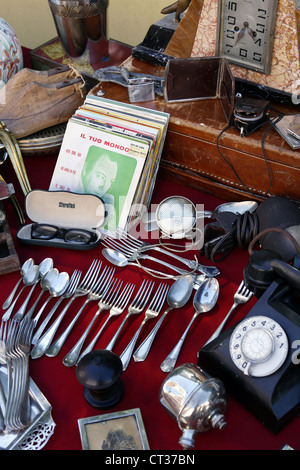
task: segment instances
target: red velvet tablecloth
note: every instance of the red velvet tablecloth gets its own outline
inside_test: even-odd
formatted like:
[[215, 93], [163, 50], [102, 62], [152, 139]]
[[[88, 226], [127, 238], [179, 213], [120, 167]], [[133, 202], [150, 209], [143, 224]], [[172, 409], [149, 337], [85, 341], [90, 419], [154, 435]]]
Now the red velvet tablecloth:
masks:
[[[114, 412], [129, 410], [136, 408], [140, 408], [151, 451], [182, 450], [178, 443], [181, 433], [174, 419], [164, 410], [159, 401], [159, 390], [167, 375], [160, 368], [160, 364], [176, 343], [193, 315], [192, 299], [185, 307], [171, 312], [161, 327], [148, 357], [144, 362], [136, 363], [132, 360], [127, 370], [123, 372], [121, 377], [124, 387], [124, 394], [121, 400], [112, 410], [100, 411], [90, 406], [84, 398], [82, 385], [76, 379], [76, 369], [64, 366], [62, 360], [81, 335], [97, 308], [96, 303], [90, 303], [80, 321], [76, 325], [59, 355], [55, 358], [44, 356], [40, 359], [30, 360], [30, 375], [52, 406], [52, 416], [56, 425], [54, 433], [44, 448], [46, 450], [78, 450], [82, 448], [78, 425], [78, 419]], [[299, 418], [295, 419], [278, 434], [274, 435], [239, 403], [229, 396], [226, 412], [227, 426], [222, 430], [211, 430], [196, 436], [195, 450], [256, 450], [280, 450], [285, 443], [296, 449], [300, 448], [299, 427]], [[223, 318], [232, 305], [234, 293], [242, 279], [243, 269], [248, 260], [248, 253], [236, 248], [225, 260], [217, 264], [221, 272], [219, 277], [220, 293], [217, 305], [213, 310], [196, 321], [182, 349], [177, 365], [188, 363], [197, 363], [197, 353]], [[90, 251], [78, 251], [55, 248], [25, 245], [21, 245], [16, 238], [19, 222], [11, 207], [5, 201], [5, 208], [21, 264], [29, 257], [33, 257], [37, 265], [46, 257], [52, 257], [57, 268], [72, 273], [75, 268], [81, 268], [85, 273], [94, 258], [100, 259], [107, 264], [101, 253], [101, 246]], [[189, 198], [196, 204], [204, 204], [206, 210], [214, 209], [222, 200], [193, 189], [165, 181], [158, 177], [155, 187], [152, 204], [158, 203], [167, 196], [182, 195]], [[48, 189], [49, 184], [56, 160], [56, 156], [33, 156], [24, 158], [32, 189]], [[141, 322], [141, 316], [131, 318], [116, 344], [114, 350], [115, 354], [120, 354]], [[139, 284], [148, 275], [134, 267], [116, 268], [116, 277]], [[1, 275], [0, 305], [4, 301], [19, 277], [19, 272]], [[8, 160], [1, 168], [1, 173], [7, 181], [14, 184], [20, 202], [23, 206], [24, 198]], [[97, 348], [105, 347], [120, 323], [123, 316], [110, 322], [97, 344]], [[255, 303], [255, 297], [247, 304], [238, 308], [228, 324], [230, 326], [245, 315]], [[68, 313], [61, 328], [67, 324], [82, 303], [82, 299], [78, 299]], [[143, 330], [138, 345], [154, 325], [150, 320]], [[201, 257], [200, 262], [204, 264], [212, 263]], [[106, 318], [105, 312], [100, 320], [98, 324]], [[38, 295], [37, 288], [34, 296]]]

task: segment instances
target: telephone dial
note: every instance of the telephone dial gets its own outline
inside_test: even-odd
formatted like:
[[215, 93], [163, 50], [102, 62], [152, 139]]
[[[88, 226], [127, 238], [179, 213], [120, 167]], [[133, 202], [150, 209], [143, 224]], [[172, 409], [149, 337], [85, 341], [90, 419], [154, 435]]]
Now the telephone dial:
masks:
[[[277, 259], [278, 255], [268, 253], [267, 259], [274, 262], [268, 262], [267, 278], [252, 287], [258, 298], [257, 302], [243, 319], [224, 332], [217, 338], [204, 346], [198, 353], [198, 363], [201, 368], [211, 375], [217, 377], [222, 380], [228, 393], [244, 405], [272, 432], [276, 434], [292, 419], [300, 412], [300, 367], [296, 345], [300, 343], [300, 287], [299, 254], [295, 258], [296, 266], [292, 266]], [[249, 265], [244, 269], [244, 276], [246, 284], [255, 280], [251, 276], [247, 279], [249, 272], [253, 273], [253, 268], [250, 257]], [[265, 255], [264, 250], [254, 254], [256, 258], [258, 253]]]

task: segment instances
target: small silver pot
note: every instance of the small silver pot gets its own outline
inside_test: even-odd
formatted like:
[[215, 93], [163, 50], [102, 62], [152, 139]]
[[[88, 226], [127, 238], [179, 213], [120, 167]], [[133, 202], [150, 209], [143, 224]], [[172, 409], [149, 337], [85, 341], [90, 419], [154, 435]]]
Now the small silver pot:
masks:
[[221, 381], [209, 376], [197, 366], [193, 364], [185, 364], [173, 370], [167, 377], [161, 386], [159, 398], [162, 405], [171, 415], [176, 421], [182, 433], [179, 443], [182, 447], [186, 449], [194, 447], [196, 434], [205, 432], [212, 428], [223, 429], [226, 425], [224, 414], [227, 403], [227, 394]]

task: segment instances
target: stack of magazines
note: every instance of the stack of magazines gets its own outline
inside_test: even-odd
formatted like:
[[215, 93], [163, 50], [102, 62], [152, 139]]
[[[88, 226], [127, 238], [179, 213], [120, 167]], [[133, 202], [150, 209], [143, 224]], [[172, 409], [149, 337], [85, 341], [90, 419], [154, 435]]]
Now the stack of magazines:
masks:
[[69, 120], [52, 177], [49, 190], [54, 191], [63, 190], [83, 194], [92, 194], [100, 197], [105, 204], [106, 216], [103, 231], [113, 233], [119, 229], [124, 230], [129, 230], [131, 226], [138, 222], [144, 211], [149, 208], [170, 117], [167, 113], [107, 99], [90, 94], [86, 98], [84, 103]]

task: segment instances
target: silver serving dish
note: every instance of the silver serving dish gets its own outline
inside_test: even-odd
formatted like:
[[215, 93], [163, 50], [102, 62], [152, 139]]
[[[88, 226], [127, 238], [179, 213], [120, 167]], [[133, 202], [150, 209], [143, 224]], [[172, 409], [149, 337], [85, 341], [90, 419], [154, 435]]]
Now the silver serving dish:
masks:
[[[31, 378], [30, 381], [30, 391], [31, 413], [31, 418], [29, 426], [25, 430], [17, 432], [10, 432], [4, 431], [0, 433], [0, 450], [39, 450], [44, 447], [53, 433], [54, 432], [55, 424], [51, 416], [52, 407]], [[5, 367], [1, 366], [0, 369], [0, 379], [3, 385], [4, 391], [5, 393], [7, 389], [7, 376]]]
[[[18, 143], [22, 154], [27, 156], [34, 155], [41, 155], [53, 153], [57, 152], [60, 149], [66, 128], [67, 123], [61, 123], [42, 130], [30, 135], [23, 138], [18, 139]], [[0, 153], [6, 150], [4, 146], [0, 141]]]

